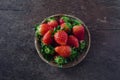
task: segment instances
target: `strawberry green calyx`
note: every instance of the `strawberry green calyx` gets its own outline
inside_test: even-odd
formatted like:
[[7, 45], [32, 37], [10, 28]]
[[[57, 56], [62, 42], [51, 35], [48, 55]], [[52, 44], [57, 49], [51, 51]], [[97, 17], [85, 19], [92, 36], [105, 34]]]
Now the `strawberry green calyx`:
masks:
[[78, 52], [76, 48], [72, 48], [71, 54], [70, 57], [71, 62], [72, 61], [78, 56]]
[[40, 29], [39, 24], [36, 24], [34, 30], [35, 28], [35, 36], [38, 38], [40, 38], [40, 34], [39, 29]]
[[40, 35], [40, 33], [41, 32], [37, 31], [36, 30], [35, 35], [38, 39]]
[[72, 27], [71, 23], [67, 22], [66, 25], [70, 28], [68, 29], [72, 29]]
[[35, 26], [34, 30], [37, 31], [39, 28], [39, 24], [35, 24]]
[[54, 49], [50, 46], [46, 46], [45, 44], [41, 43], [41, 50], [40, 50], [43, 55], [43, 56], [47, 61], [51, 61], [53, 58], [54, 53]]
[[70, 18], [66, 16], [63, 16], [60, 18], [64, 20], [64, 22], [69, 22], [70, 20]]
[[48, 22], [53, 20], [57, 20], [53, 17], [49, 17], [51, 18], [47, 18], [46, 21]]
[[80, 47], [79, 45], [80, 50], [84, 50], [86, 46], [86, 42], [83, 40], [80, 41]]
[[52, 54], [50, 55], [54, 54], [54, 48], [51, 46], [45, 46], [44, 49], [45, 54]]
[[75, 19], [73, 19], [71, 20], [73, 24], [72, 25], [72, 26], [84, 24], [82, 22]]
[[41, 53], [45, 55], [53, 55], [54, 53], [54, 48], [50, 45], [46, 45], [42, 43], [41, 44]]
[[56, 56], [54, 60], [56, 64], [61, 65], [65, 64], [66, 63], [67, 63], [66, 59], [60, 56]]
[[53, 34], [57, 32], [59, 29], [60, 31], [60, 26], [57, 26], [55, 29], [54, 27]]
[[40, 35], [39, 30], [39, 24], [36, 24], [34, 30], [35, 28], [35, 34], [36, 36]]

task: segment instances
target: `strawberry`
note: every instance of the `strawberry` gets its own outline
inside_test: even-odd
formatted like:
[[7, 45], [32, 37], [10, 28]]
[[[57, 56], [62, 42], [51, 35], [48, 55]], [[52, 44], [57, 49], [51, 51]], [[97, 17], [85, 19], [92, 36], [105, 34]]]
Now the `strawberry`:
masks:
[[62, 16], [59, 21], [60, 24], [62, 24], [66, 22], [69, 22], [70, 20], [70, 18], [66, 16]]
[[56, 20], [50, 19], [48, 23], [48, 25], [52, 27], [53, 28], [57, 27], [58, 26], [58, 22]]
[[68, 37], [68, 42], [67, 42], [69, 46], [70, 46], [78, 48], [79, 47], [79, 43], [77, 38], [75, 36], [71, 35]]
[[71, 24], [67, 23], [64, 23], [60, 25], [61, 27], [62, 30], [63, 28], [66, 32], [70, 31], [70, 28]]
[[45, 34], [42, 39], [42, 42], [47, 45], [51, 44], [52, 42], [52, 31], [50, 30], [46, 33]]
[[52, 29], [49, 25], [44, 23], [45, 24], [41, 24], [39, 30], [41, 36], [42, 34], [42, 36], [48, 31]]
[[59, 21], [61, 25], [62, 24], [65, 22], [61, 17]]
[[74, 26], [73, 29], [73, 33], [78, 39], [79, 40], [84, 40], [84, 36], [85, 32], [84, 27], [81, 25], [76, 25], [78, 26]]
[[71, 49], [70, 46], [57, 46], [56, 48], [55, 46], [55, 51], [61, 56], [67, 58], [65, 57], [69, 57], [71, 53]]
[[59, 31], [54, 34], [54, 38], [57, 43], [61, 45], [66, 45], [68, 39], [68, 35], [65, 31], [61, 30]]

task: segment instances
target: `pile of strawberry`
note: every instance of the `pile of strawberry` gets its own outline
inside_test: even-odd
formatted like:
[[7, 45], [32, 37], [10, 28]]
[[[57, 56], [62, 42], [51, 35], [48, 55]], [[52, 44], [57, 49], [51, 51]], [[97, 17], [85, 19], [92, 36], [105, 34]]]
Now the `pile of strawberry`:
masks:
[[36, 35], [40, 43], [41, 49], [42, 50], [40, 50], [44, 57], [45, 58], [49, 61], [53, 61], [55, 63], [59, 65], [62, 65], [72, 61], [80, 54], [80, 52], [84, 50], [85, 48], [85, 43], [84, 38], [85, 32], [84, 27], [82, 23], [82, 22], [79, 21], [71, 17], [67, 16], [63, 16], [58, 18], [53, 17], [46, 19], [46, 21], [38, 26], [36, 26]]

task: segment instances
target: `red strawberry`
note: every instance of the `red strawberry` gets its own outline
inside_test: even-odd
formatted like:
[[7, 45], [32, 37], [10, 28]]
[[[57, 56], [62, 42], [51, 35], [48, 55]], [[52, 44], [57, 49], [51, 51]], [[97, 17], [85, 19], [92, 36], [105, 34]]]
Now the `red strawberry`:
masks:
[[51, 20], [53, 19], [49, 20], [48, 25], [52, 27], [53, 28], [57, 27], [58, 26], [58, 22], [55, 20]]
[[45, 34], [42, 39], [42, 42], [47, 45], [51, 44], [52, 42], [52, 31], [50, 30], [46, 33]]
[[43, 35], [48, 31], [52, 29], [48, 24], [41, 24], [40, 27], [39, 32], [40, 30], [40, 35]]
[[71, 35], [68, 37], [68, 45], [78, 48], [79, 47], [79, 43], [78, 40], [75, 36]]
[[58, 46], [54, 48], [56, 49], [55, 50], [60, 56], [65, 57], [69, 57], [71, 53], [71, 49], [70, 46]]
[[54, 38], [57, 43], [61, 45], [66, 45], [68, 38], [68, 34], [64, 31], [60, 30], [62, 31], [58, 31], [58, 32], [54, 34]]
[[61, 17], [59, 21], [61, 25], [62, 23], [63, 25], [64, 21]]
[[78, 26], [74, 26], [73, 29], [73, 34], [80, 40], [84, 40], [84, 36], [85, 32], [84, 27], [81, 25], [76, 25]]
[[68, 32], [69, 30], [70, 32], [70, 29], [68, 25], [66, 24], [68, 23], [64, 23], [60, 25], [61, 27], [61, 29], [63, 29]]
[[61, 24], [67, 22], [71, 21], [70, 20], [70, 18], [66, 16], [62, 16], [59, 20], [60, 25]]

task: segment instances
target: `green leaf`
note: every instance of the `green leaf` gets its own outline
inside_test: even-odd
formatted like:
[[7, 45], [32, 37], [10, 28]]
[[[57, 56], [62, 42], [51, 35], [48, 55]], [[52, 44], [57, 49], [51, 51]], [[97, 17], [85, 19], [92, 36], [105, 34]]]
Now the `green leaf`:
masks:
[[45, 55], [46, 54], [50, 54], [50, 55], [54, 54], [54, 48], [52, 46], [48, 45], [49, 46], [45, 45], [43, 48], [44, 50]]
[[40, 34], [39, 30], [38, 29], [35, 33], [35, 35], [38, 39], [40, 41], [42, 37]]
[[55, 20], [55, 17], [49, 17], [51, 18], [47, 18], [46, 21], [48, 22], [52, 20]]
[[70, 60], [73, 61], [78, 55], [77, 49], [76, 48], [72, 48], [72, 51], [70, 56]]
[[46, 60], [49, 61], [53, 60], [53, 56], [51, 55], [43, 55]]
[[62, 18], [65, 22], [69, 22], [70, 20], [70, 18], [66, 16], [63, 16]]
[[35, 24], [35, 28], [34, 28], [36, 32], [39, 28], [39, 24]]
[[60, 26], [59, 25], [55, 28], [54, 29], [52, 35], [54, 35], [59, 29], [60, 31]]
[[38, 38], [40, 38], [40, 34], [39, 29], [40, 28], [38, 23], [37, 25], [36, 23], [35, 28], [35, 36]]
[[50, 45], [46, 45], [43, 43], [41, 43], [41, 48], [43, 49], [43, 53], [46, 54], [53, 54], [54, 52], [54, 48]]
[[72, 28], [72, 27], [71, 23], [67, 22], [66, 24], [71, 30]]
[[45, 44], [44, 44], [41, 42], [40, 44], [41, 50], [40, 50], [43, 55], [44, 51]]
[[60, 56], [56, 56], [58, 57], [55, 57], [54, 62], [55, 60], [55, 63], [61, 66], [62, 65], [67, 63], [67, 60], [64, 58]]
[[81, 41], [80, 44], [80, 49], [83, 49], [81, 50], [85, 49], [86, 45], [86, 42], [85, 41]]
[[35, 35], [38, 39], [40, 35], [40, 33], [41, 32], [37, 31], [36, 30]]
[[46, 45], [42, 43], [41, 44], [41, 50], [40, 50], [45, 59], [48, 59], [46, 60], [51, 61], [53, 59], [54, 49], [51, 45]]
[[42, 48], [46, 45], [41, 42], [41, 44], [40, 44]]
[[84, 24], [82, 22], [75, 19], [71, 19], [72, 23], [73, 26], [78, 25]]

